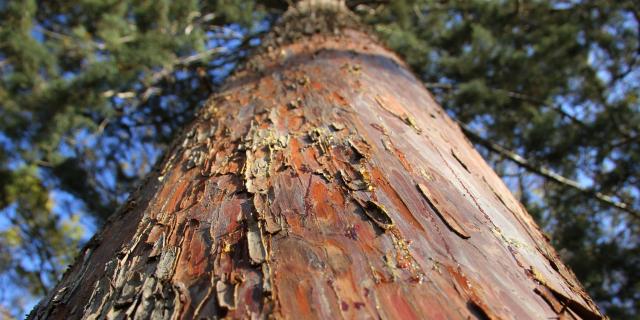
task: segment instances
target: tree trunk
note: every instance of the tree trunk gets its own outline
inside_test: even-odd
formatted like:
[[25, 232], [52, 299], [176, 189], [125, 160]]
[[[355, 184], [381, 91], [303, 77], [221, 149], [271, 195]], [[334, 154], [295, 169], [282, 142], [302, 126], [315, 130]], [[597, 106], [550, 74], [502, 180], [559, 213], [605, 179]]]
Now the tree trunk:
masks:
[[330, 319], [334, 318], [437, 319], [549, 319], [558, 317], [596, 319], [603, 317], [569, 269], [563, 263], [535, 223], [419, 81], [399, 58], [358, 28], [341, 6], [331, 9], [297, 12], [309, 16], [301, 21], [291, 9], [243, 69], [235, 73], [173, 145], [168, 154], [126, 204], [90, 242], [56, 288], [29, 316], [33, 319], [63, 319], [134, 318], [138, 319], [251, 318]]

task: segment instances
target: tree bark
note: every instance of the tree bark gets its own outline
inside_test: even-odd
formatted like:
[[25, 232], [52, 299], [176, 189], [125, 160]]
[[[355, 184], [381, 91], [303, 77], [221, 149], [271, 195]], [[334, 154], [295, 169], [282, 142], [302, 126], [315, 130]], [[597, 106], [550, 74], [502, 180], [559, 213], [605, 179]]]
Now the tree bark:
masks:
[[[30, 319], [112, 319], [269, 318], [311, 319], [352, 318], [419, 319], [547, 319], [556, 317], [598, 319], [603, 316], [570, 271], [561, 261], [537, 225], [409, 69], [398, 57], [345, 18], [325, 19], [319, 11], [310, 10], [306, 21], [289, 13], [242, 70], [228, 80], [223, 90], [212, 98], [138, 190], [89, 243], [55, 289], [31, 314]], [[341, 8], [331, 14], [349, 15]]]

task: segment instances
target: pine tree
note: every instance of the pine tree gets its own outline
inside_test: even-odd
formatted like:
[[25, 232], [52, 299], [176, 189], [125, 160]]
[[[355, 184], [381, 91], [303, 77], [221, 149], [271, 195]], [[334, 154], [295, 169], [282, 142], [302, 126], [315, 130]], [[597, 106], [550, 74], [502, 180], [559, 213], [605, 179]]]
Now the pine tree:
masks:
[[442, 110], [403, 61], [368, 35], [341, 3], [330, 1], [303, 1], [284, 15], [243, 67], [230, 77], [177, 139], [143, 184], [87, 245], [59, 284], [29, 316], [34, 319], [101, 318], [167, 318], [270, 317], [301, 318], [366, 317], [389, 318], [540, 318], [559, 317], [598, 319], [603, 317], [570, 270], [561, 261], [537, 225], [464, 136], [459, 126]]

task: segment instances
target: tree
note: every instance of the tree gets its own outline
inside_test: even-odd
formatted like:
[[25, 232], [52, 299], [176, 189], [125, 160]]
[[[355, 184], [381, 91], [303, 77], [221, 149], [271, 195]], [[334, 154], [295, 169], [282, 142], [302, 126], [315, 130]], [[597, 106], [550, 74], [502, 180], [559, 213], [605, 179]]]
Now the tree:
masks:
[[[147, 173], [179, 129], [187, 125], [212, 90], [217, 90], [226, 76], [260, 43], [259, 38], [287, 8], [285, 2], [244, 0], [174, 1], [103, 0], [59, 1], [0, 1], [0, 198], [0, 287], [0, 304], [18, 319], [55, 285], [67, 264], [108, 216], [125, 201], [133, 186]], [[564, 261], [569, 264], [592, 297], [611, 318], [634, 318], [640, 307], [640, 221], [638, 124], [640, 119], [637, 96], [639, 88], [639, 19], [637, 1], [456, 1], [418, 0], [371, 1], [347, 0], [347, 5], [394, 51], [401, 55], [453, 119], [459, 122], [470, 139], [546, 233]]]
[[303, 1], [290, 10], [264, 39], [260, 48], [206, 105], [173, 144], [168, 153], [125, 204], [90, 241], [56, 287], [31, 314], [31, 318], [171, 318], [275, 316], [304, 317], [467, 318], [543, 318], [561, 316], [596, 320], [603, 317], [572, 273], [560, 259], [536, 224], [467, 140], [457, 124], [449, 118], [403, 62], [362, 30], [343, 4], [331, 1]]

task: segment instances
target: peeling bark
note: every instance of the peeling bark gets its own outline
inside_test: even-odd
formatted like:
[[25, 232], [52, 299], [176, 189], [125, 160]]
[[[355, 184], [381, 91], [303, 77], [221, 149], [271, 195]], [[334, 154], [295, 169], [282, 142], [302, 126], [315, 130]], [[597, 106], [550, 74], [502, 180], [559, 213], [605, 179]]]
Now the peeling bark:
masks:
[[362, 31], [346, 26], [327, 32], [312, 31], [293, 37], [272, 36], [266, 47], [230, 79], [222, 91], [211, 98], [193, 122], [175, 142], [167, 155], [125, 205], [87, 246], [53, 292], [31, 314], [30, 319], [119, 319], [260, 318], [323, 319], [332, 318], [439, 319], [525, 319], [570, 318], [599, 319], [603, 316], [531, 218], [451, 120], [401, 60]]

